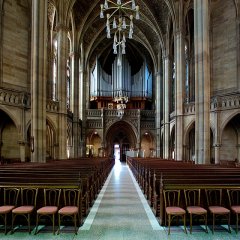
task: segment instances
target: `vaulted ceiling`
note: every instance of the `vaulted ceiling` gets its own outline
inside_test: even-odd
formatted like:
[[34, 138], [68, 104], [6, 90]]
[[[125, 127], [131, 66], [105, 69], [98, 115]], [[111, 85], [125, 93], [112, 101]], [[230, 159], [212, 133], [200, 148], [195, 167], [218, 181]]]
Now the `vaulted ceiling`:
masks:
[[[136, 0], [136, 5], [139, 5], [140, 15], [140, 20], [134, 20], [134, 28], [133, 39], [127, 39], [127, 44], [126, 55], [131, 65], [136, 71], [139, 68], [138, 63], [145, 58], [150, 66], [157, 62], [157, 55], [163, 43], [169, 22], [169, 18], [174, 15], [173, 0]], [[94, 62], [97, 56], [100, 57], [103, 67], [107, 69], [109, 65], [113, 60], [112, 47], [113, 39], [107, 39], [106, 32], [106, 18], [102, 19], [100, 17], [100, 4], [104, 4], [104, 0], [75, 0], [72, 8], [73, 12], [73, 20], [75, 27], [79, 33], [79, 43], [82, 43], [83, 48], [85, 51], [85, 56], [89, 59], [90, 64]], [[129, 0], [122, 0], [123, 2], [127, 2]], [[111, 1], [116, 2], [116, 0]]]

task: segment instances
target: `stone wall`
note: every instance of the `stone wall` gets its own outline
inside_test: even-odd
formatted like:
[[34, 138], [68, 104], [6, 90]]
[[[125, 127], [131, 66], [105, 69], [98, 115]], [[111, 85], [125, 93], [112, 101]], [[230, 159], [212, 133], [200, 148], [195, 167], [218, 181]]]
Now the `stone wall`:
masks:
[[18, 141], [19, 139], [17, 129], [13, 123], [14, 122], [11, 122], [7, 123], [3, 130], [2, 135], [2, 149], [1, 156], [5, 158], [6, 159], [19, 159], [20, 161], [20, 153]]
[[237, 153], [237, 138], [236, 133], [232, 126], [229, 123], [224, 130], [223, 132], [222, 139], [222, 145], [220, 149], [220, 160], [233, 160], [236, 158], [238, 158]]
[[28, 6], [27, 0], [18, 1], [16, 0], [6, 0], [4, 3], [3, 28], [3, 87], [14, 88], [25, 90], [28, 87], [30, 87], [30, 83], [28, 78], [30, 71], [30, 58], [29, 43], [30, 35], [31, 19], [30, 10]]
[[236, 10], [234, 3], [234, 1], [230, 0], [226, 1], [218, 0], [211, 5], [212, 10], [211, 15], [211, 28], [212, 33], [211, 37], [212, 43], [211, 54], [212, 58], [211, 67], [212, 65], [211, 74], [211, 89], [213, 93], [222, 92], [231, 92], [237, 88], [237, 49]]

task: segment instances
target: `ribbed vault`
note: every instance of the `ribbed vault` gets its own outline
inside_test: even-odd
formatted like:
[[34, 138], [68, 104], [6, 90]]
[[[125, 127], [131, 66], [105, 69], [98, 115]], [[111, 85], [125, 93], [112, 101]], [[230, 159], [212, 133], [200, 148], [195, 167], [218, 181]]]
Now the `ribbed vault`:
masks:
[[[163, 46], [166, 32], [166, 28], [169, 15], [172, 15], [172, 0], [137, 0], [136, 3], [140, 8], [140, 20], [134, 20], [134, 32], [132, 40], [127, 39], [127, 57], [135, 73], [139, 67], [140, 62], [145, 57], [149, 65], [153, 68], [157, 61], [157, 55]], [[78, 32], [78, 42], [81, 43], [85, 52], [85, 59], [92, 65], [97, 57], [100, 57], [102, 66], [107, 70], [112, 62], [114, 57], [112, 53], [112, 39], [107, 39], [106, 36], [106, 28], [105, 30], [106, 19], [100, 19], [99, 15], [100, 11], [100, 4], [105, 2], [103, 0], [99, 1], [95, 0], [91, 1], [80, 0], [76, 0], [73, 6], [73, 11], [74, 23]]]

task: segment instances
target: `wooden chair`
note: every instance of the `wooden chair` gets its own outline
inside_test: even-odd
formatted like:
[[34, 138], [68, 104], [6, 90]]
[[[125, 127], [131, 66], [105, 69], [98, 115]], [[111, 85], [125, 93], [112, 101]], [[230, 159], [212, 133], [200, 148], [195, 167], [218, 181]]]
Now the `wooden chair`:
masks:
[[35, 234], [37, 234], [38, 230], [38, 226], [39, 220], [43, 217], [48, 217], [52, 221], [53, 233], [54, 235], [55, 233], [55, 229], [54, 231], [55, 223], [55, 214], [57, 213], [59, 206], [60, 197], [61, 193], [61, 189], [44, 189], [44, 206], [42, 207], [37, 210], [36, 223], [36, 227]]
[[[172, 220], [176, 217], [182, 217], [183, 220], [185, 233], [187, 233], [186, 228], [186, 211], [182, 208], [180, 206], [180, 190], [163, 190], [164, 197], [165, 211], [165, 225], [168, 221], [168, 234], [170, 234], [170, 228]], [[168, 220], [167, 219], [168, 216]]]
[[58, 233], [59, 235], [61, 222], [62, 219], [67, 217], [71, 217], [74, 224], [75, 234], [77, 234], [77, 222], [78, 220], [80, 225], [81, 223], [81, 189], [63, 189], [64, 205], [63, 207], [59, 209], [58, 214], [58, 218], [59, 226]]
[[236, 215], [236, 233], [238, 233], [238, 226], [240, 210], [240, 189], [227, 189], [227, 191], [229, 202], [230, 208], [232, 212]]
[[18, 188], [6, 188], [8, 187], [4, 188], [4, 202], [2, 206], [0, 206], [0, 215], [3, 219], [4, 220], [5, 234], [7, 233], [7, 215], [12, 212], [12, 211], [17, 205], [20, 189]]
[[14, 222], [16, 217], [18, 216], [22, 216], [27, 220], [28, 224], [29, 235], [31, 232], [31, 221], [30, 216], [35, 209], [36, 207], [37, 196], [38, 192], [38, 188], [29, 188], [25, 187], [27, 188], [21, 188], [21, 206], [17, 207], [12, 210], [12, 234], [14, 231]]
[[231, 232], [230, 227], [230, 210], [222, 206], [222, 189], [205, 189], [206, 196], [207, 200], [208, 208], [210, 212], [212, 215], [213, 225], [212, 229], [212, 233], [214, 233], [215, 223], [215, 219], [217, 216], [221, 216], [226, 217], [226, 218], [228, 222], [228, 231]]
[[192, 220], [194, 215], [197, 216], [199, 216], [203, 218], [205, 222], [205, 226], [206, 232], [208, 232], [207, 227], [207, 210], [200, 206], [201, 194], [201, 189], [184, 189], [184, 193], [185, 199], [186, 209], [190, 216], [190, 233], [192, 233]]

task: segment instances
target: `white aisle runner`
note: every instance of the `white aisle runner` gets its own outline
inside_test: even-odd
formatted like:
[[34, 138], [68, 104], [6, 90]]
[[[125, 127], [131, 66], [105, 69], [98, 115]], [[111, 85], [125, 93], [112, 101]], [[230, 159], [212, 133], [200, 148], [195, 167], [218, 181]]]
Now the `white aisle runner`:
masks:
[[142, 193], [131, 172], [126, 165], [122, 165], [121, 163], [117, 162], [114, 167], [96, 201], [83, 225], [80, 229], [78, 239], [104, 239], [145, 239], [149, 239], [149, 234], [151, 234], [151, 239], [159, 239], [159, 233], [163, 231], [164, 236], [166, 236], [165, 232], [159, 224]]

